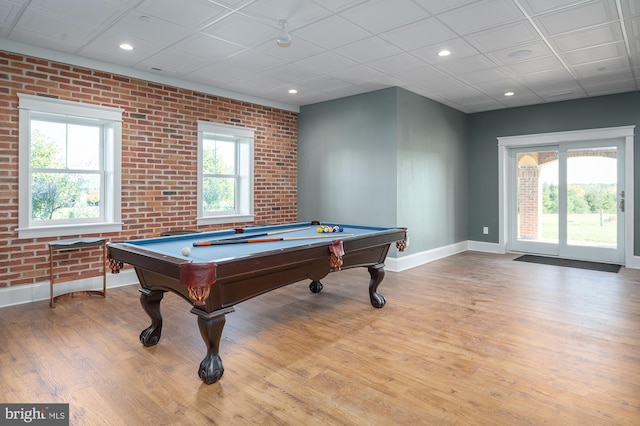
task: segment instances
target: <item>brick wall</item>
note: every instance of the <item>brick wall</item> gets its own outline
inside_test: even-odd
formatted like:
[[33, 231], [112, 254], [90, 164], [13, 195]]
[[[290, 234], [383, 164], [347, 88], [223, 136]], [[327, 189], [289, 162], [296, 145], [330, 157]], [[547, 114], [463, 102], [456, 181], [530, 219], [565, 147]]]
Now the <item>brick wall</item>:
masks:
[[[56, 238], [18, 239], [18, 94], [42, 95], [67, 100], [124, 108], [122, 151], [122, 205], [123, 231], [119, 233], [68, 236], [101, 236], [109, 241], [156, 236], [162, 231], [182, 228], [206, 230], [225, 229], [241, 224], [228, 224], [198, 228], [195, 221], [196, 207], [197, 121], [201, 120], [255, 129], [255, 195], [254, 202], [256, 223], [283, 223], [295, 221], [297, 216], [297, 113], [277, 109], [54, 62], [0, 51], [0, 197], [0, 288], [48, 281], [48, 242]], [[77, 253], [73, 260], [56, 261], [56, 274], [79, 278], [96, 274], [95, 253], [87, 251]], [[176, 191], [177, 195], [165, 196], [162, 191]]]

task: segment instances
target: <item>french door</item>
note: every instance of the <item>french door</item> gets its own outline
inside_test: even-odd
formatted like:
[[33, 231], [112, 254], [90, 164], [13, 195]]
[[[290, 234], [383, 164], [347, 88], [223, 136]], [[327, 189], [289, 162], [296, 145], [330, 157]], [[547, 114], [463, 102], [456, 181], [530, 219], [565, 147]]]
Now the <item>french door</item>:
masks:
[[624, 143], [618, 140], [602, 141], [593, 140], [581, 142], [565, 142], [553, 145], [519, 147], [509, 149], [509, 179], [510, 183], [509, 232], [510, 250], [514, 251], [576, 259], [625, 264], [625, 226], [624, 209], [625, 198]]

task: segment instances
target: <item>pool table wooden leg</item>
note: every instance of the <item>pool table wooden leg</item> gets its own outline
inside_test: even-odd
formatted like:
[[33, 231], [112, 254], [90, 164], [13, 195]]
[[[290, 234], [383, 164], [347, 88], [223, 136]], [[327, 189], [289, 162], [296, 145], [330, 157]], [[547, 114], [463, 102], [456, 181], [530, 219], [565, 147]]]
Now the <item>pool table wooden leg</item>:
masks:
[[154, 291], [140, 287], [140, 302], [143, 309], [151, 319], [152, 323], [149, 327], [142, 331], [139, 337], [144, 346], [148, 347], [156, 345], [160, 339], [162, 328], [162, 319], [160, 307], [160, 303], [164, 295], [164, 291]]
[[231, 307], [210, 313], [207, 313], [195, 307], [190, 311], [198, 316], [198, 324], [200, 332], [207, 349], [207, 354], [201, 362], [198, 371], [198, 375], [205, 384], [212, 384], [220, 380], [224, 372], [223, 364], [219, 352], [219, 348], [222, 332], [226, 321], [225, 315], [235, 310]]
[[369, 285], [369, 293], [372, 306], [376, 308], [381, 308], [387, 303], [383, 295], [377, 292], [377, 288], [383, 279], [385, 275], [384, 264], [377, 264], [367, 268], [371, 277]]

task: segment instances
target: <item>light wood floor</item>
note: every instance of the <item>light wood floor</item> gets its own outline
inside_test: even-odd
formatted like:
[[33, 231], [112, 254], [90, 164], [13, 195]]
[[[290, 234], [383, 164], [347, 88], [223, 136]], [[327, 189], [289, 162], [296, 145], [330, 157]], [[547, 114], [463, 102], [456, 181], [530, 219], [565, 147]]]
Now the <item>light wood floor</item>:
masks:
[[294, 284], [238, 305], [235, 313], [228, 315], [220, 350], [226, 371], [220, 383], [205, 386], [197, 376], [197, 370], [205, 348], [187, 302], [167, 293], [163, 303], [164, 329], [159, 345], [144, 349], [137, 337], [150, 321], [139, 305], [136, 286], [109, 290], [107, 299], [80, 296], [59, 301], [52, 311], [46, 301], [0, 309], [0, 402], [69, 402], [71, 425], [156, 425], [167, 424], [398, 425], [640, 425], [640, 270], [623, 269], [618, 274], [513, 262], [514, 256], [467, 252], [399, 273], [388, 272], [380, 288], [388, 303], [382, 310], [370, 307], [367, 292], [368, 272], [364, 269], [344, 271], [326, 276], [322, 294], [311, 294], [306, 283]]

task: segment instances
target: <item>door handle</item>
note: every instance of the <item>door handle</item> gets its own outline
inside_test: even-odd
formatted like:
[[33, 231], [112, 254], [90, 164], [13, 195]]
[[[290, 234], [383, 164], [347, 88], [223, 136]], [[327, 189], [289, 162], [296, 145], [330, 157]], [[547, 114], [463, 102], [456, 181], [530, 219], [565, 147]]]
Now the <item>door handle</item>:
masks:
[[621, 199], [619, 204], [621, 213], [622, 212], [625, 212], [625, 192], [624, 190], [620, 192], [620, 195]]

